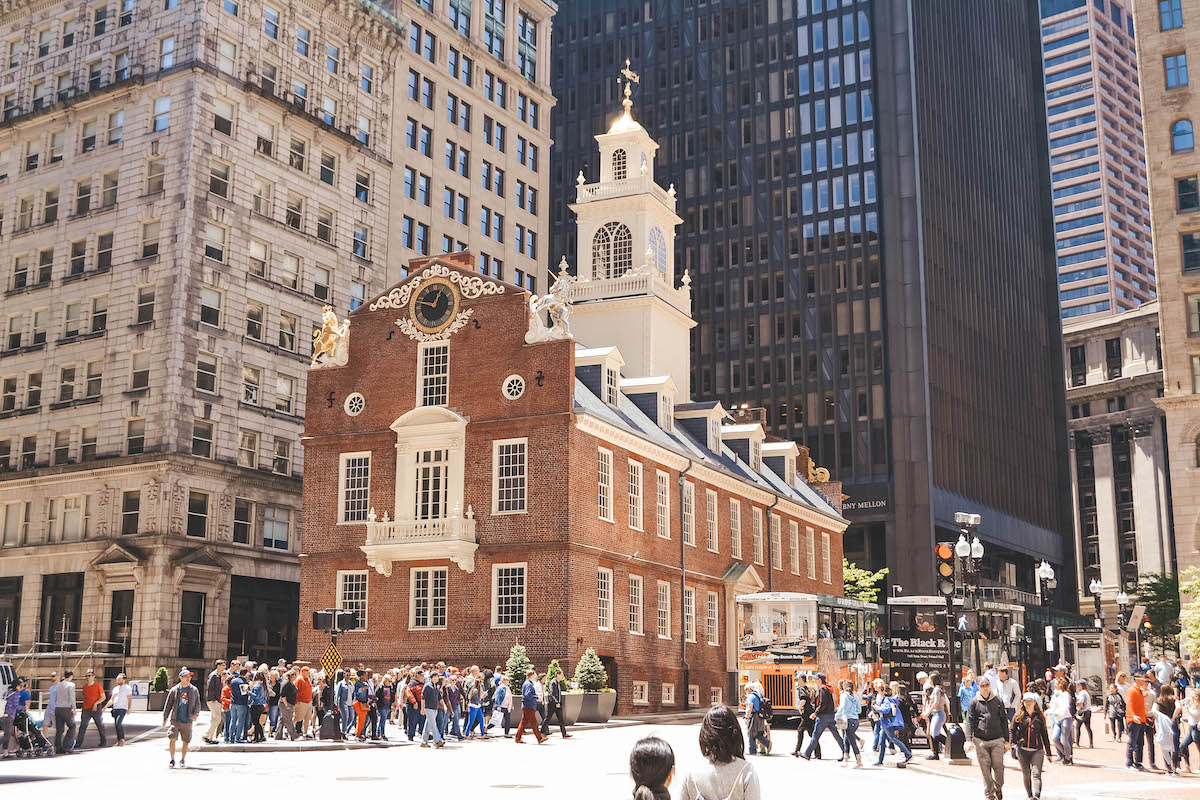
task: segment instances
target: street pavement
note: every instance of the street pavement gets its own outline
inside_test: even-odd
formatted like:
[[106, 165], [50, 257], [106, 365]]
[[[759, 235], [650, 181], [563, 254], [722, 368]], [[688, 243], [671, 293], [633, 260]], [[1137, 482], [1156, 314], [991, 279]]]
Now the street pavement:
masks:
[[[342, 794], [356, 786], [401, 795], [495, 798], [628, 798], [632, 787], [628, 772], [628, 752], [639, 738], [654, 733], [670, 742], [677, 756], [675, 799], [680, 800], [677, 787], [683, 775], [701, 764], [695, 722], [656, 722], [601, 729], [576, 729], [568, 741], [555, 736], [539, 747], [531, 737], [522, 746], [501, 738], [487, 742], [450, 743], [440, 750], [420, 748], [405, 741], [390, 747], [367, 746], [345, 750], [313, 750], [311, 740], [268, 750], [207, 748], [191, 752], [186, 769], [168, 769], [166, 742], [153, 714], [135, 714], [128, 725], [130, 742], [125, 748], [88, 749], [66, 757], [0, 760], [0, 795], [15, 797], [28, 796], [110, 798], [174, 797], [277, 796], [281, 792]], [[907, 770], [896, 770], [890, 757], [883, 767], [851, 768], [835, 762], [832, 738], [826, 741], [826, 760], [807, 762], [790, 757], [795, 731], [780, 729], [775, 732], [775, 754], [751, 759], [760, 776], [765, 800], [796, 796], [981, 798], [982, 794], [977, 767], [923, 761], [924, 750]], [[1077, 750], [1077, 767], [1050, 766], [1044, 800], [1195, 800], [1200, 797], [1200, 777], [1165, 778], [1159, 775], [1133, 775], [1107, 765], [1118, 751], [1098, 741], [1100, 748]], [[1007, 771], [1006, 797], [1022, 798], [1020, 773], [1013, 763]], [[199, 745], [208, 715], [202, 715], [194, 742]]]

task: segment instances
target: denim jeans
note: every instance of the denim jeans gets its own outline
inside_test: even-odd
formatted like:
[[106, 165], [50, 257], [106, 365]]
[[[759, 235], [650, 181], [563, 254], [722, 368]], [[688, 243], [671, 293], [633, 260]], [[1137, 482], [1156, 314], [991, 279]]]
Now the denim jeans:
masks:
[[846, 729], [842, 735], [843, 739], [843, 752], [846, 757], [849, 757], [852, 749], [855, 756], [860, 756], [860, 750], [856, 734], [859, 723], [859, 718], [846, 718]]
[[407, 736], [410, 741], [414, 739], [420, 728], [420, 724], [423, 718], [418, 708], [414, 706], [406, 705], [407, 713]]
[[761, 742], [761, 746], [764, 753], [768, 752], [770, 748], [770, 744], [764, 730], [764, 732], [750, 738], [749, 745], [749, 753], [752, 755], [757, 753], [757, 747], [759, 742]]
[[1070, 761], [1073, 755], [1073, 745], [1074, 741], [1073, 734], [1073, 718], [1068, 717], [1055, 723], [1054, 728], [1054, 734], [1052, 739], [1060, 759]]
[[470, 737], [476, 725], [479, 726], [480, 732], [483, 736], [487, 735], [482, 708], [478, 706], [468, 706], [468, 717], [466, 735]]
[[340, 719], [342, 731], [344, 735], [348, 733], [355, 728], [356, 720], [353, 709], [350, 705], [340, 706]]
[[1144, 724], [1136, 722], [1129, 722], [1127, 731], [1128, 737], [1126, 762], [1127, 767], [1141, 767], [1143, 759], [1144, 731]]
[[116, 737], [118, 742], [124, 741], [125, 737], [125, 733], [123, 725], [123, 721], [128, 709], [120, 708], [112, 708], [111, 711]]
[[443, 738], [438, 721], [439, 714], [444, 713], [436, 710], [426, 710], [424, 713], [424, 732], [422, 736], [422, 744], [427, 744], [431, 738], [438, 743], [442, 742]]
[[245, 741], [245, 733], [248, 716], [249, 707], [244, 705], [236, 705], [231, 706], [225, 733], [225, 741], [228, 743], [240, 743]]
[[461, 730], [460, 713], [458, 708], [455, 708], [448, 712], [449, 724], [449, 731], [451, 732], [461, 741], [464, 737]]
[[78, 735], [75, 741], [75, 748], [82, 749], [89, 721], [93, 722], [98, 732], [101, 748], [107, 745], [106, 736], [102, 719], [102, 711], [98, 708], [80, 711], [80, 722]]
[[[904, 742], [897, 737], [896, 730], [887, 728], [883, 728], [883, 732], [886, 742], [898, 747], [904, 755], [906, 760], [912, 760], [912, 753]], [[878, 759], [876, 763], [878, 765], [883, 763], [886, 748], [881, 743]]]
[[230, 743], [231, 741], [232, 706], [229, 708], [223, 709], [223, 739], [226, 743]]
[[277, 705], [269, 705], [267, 712], [268, 720], [271, 728], [273, 734], [279, 722], [280, 715], [278, 703]]
[[835, 740], [838, 744], [840, 750], [844, 750], [844, 744], [836, 728], [835, 719], [833, 714], [822, 714], [817, 717], [813, 731], [811, 741], [803, 753], [806, 758], [810, 756], [817, 743], [824, 732], [828, 731], [834, 736]]
[[386, 737], [386, 725], [391, 712], [391, 707], [388, 705], [382, 705], [377, 707], [378, 720], [376, 732], [376, 737]]

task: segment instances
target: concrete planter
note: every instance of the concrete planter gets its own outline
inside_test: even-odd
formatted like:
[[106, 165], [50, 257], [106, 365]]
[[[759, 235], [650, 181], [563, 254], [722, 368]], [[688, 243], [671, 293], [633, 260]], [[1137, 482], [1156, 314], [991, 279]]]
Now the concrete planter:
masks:
[[615, 710], [617, 697], [615, 692], [586, 692], [578, 696], [582, 698], [582, 707], [577, 721], [588, 723], [607, 723]]
[[564, 694], [562, 698], [562, 712], [565, 723], [568, 727], [575, 724], [579, 721], [579, 716], [583, 706], [584, 694]]
[[164, 710], [166, 700], [168, 692], [149, 692], [147, 699], [147, 711], [160, 711]]

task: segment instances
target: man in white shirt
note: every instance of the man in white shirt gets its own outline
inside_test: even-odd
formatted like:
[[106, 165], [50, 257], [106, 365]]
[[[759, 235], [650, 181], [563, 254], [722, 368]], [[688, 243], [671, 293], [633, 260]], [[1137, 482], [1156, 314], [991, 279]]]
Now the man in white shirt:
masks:
[[998, 684], [1000, 688], [996, 692], [1004, 702], [1006, 709], [1008, 720], [1011, 724], [1018, 707], [1022, 700], [1022, 693], [1018, 682], [1009, 676], [1009, 669], [1006, 665], [1002, 665], [997, 672]]
[[986, 662], [983, 677], [991, 686], [993, 693], [999, 696], [1001, 693], [1000, 681], [997, 670], [991, 662]]

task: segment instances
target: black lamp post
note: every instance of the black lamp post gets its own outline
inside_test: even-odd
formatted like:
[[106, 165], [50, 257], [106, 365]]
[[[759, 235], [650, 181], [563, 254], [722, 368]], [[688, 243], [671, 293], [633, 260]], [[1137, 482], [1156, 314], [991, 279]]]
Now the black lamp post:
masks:
[[971, 599], [971, 608], [975, 611], [976, 617], [975, 631], [973, 636], [977, 676], [981, 671], [981, 659], [978, 624], [978, 599], [980, 568], [984, 552], [984, 546], [974, 532], [981, 523], [981, 515], [958, 512], [955, 516], [955, 521], [962, 526], [960, 537], [955, 546], [955, 552], [963, 566], [963, 587]]
[[1094, 577], [1089, 584], [1089, 590], [1094, 599], [1094, 628], [1103, 629], [1103, 623], [1101, 609], [1101, 603], [1102, 583]]

